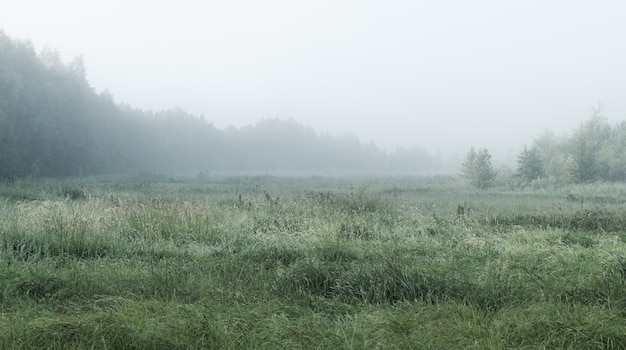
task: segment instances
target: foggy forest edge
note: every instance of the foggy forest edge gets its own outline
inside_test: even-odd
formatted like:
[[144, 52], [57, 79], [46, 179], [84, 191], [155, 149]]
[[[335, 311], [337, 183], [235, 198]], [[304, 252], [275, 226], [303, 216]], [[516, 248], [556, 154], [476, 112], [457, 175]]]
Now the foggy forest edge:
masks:
[[[389, 154], [372, 143], [364, 143], [351, 134], [338, 136], [318, 132], [293, 120], [263, 119], [257, 125], [219, 130], [203, 117], [194, 116], [179, 108], [157, 112], [140, 110], [116, 103], [108, 91], [96, 93], [87, 80], [84, 66], [80, 57], [67, 64], [63, 63], [57, 51], [47, 50], [37, 53], [30, 42], [11, 39], [0, 30], [0, 179], [14, 179], [28, 177], [56, 177], [136, 172], [164, 172], [188, 174], [265, 172], [307, 174], [367, 173], [388, 174], [418, 173], [423, 174], [454, 173], [474, 183], [478, 169], [471, 169], [473, 147], [462, 160], [431, 155], [421, 147], [399, 148]], [[584, 183], [599, 181], [621, 182], [626, 180], [626, 121], [611, 125], [602, 117], [601, 110], [596, 108], [589, 119], [569, 135], [559, 137], [549, 130], [541, 134], [519, 153], [516, 166], [498, 165], [494, 171], [488, 150], [479, 149], [488, 156], [485, 172], [490, 179], [476, 187], [489, 187], [496, 181], [521, 185]]]

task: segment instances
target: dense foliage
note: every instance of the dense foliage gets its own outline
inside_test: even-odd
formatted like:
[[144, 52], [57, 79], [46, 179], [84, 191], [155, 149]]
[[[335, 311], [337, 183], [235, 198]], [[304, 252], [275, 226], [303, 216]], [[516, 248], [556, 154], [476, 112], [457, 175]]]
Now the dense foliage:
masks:
[[77, 60], [68, 66], [60, 64], [58, 56], [51, 52], [46, 52], [37, 57], [29, 45], [12, 41], [0, 33], [0, 176], [23, 176], [37, 171], [52, 175], [68, 175], [89, 166], [95, 150], [91, 124], [94, 120], [94, 110], [87, 108], [85, 102], [89, 101], [96, 105], [97, 101], [90, 101], [93, 96], [84, 78], [81, 61]]
[[432, 171], [438, 169], [438, 163], [420, 148], [399, 149], [396, 155], [383, 152], [372, 144], [364, 144], [352, 135], [335, 136], [320, 134], [291, 120], [266, 119], [253, 126], [218, 130], [202, 117], [193, 116], [180, 109], [158, 112], [143, 111], [116, 104], [109, 92], [96, 93], [86, 80], [85, 69], [79, 57], [66, 66], [61, 60], [57, 52], [47, 51], [37, 54], [30, 43], [11, 39], [0, 31], [0, 178], [17, 178], [29, 176], [62, 176], [125, 172], [133, 171], [190, 173], [271, 171], [298, 172], [388, 172], [392, 163], [397, 171]]
[[597, 108], [590, 118], [579, 126], [570, 136], [557, 137], [552, 132], [547, 132], [536, 139], [530, 149], [525, 148], [518, 157], [518, 172], [525, 181], [531, 181], [543, 178], [554, 183], [561, 183], [620, 182], [626, 181], [626, 121], [612, 125], [603, 117]]

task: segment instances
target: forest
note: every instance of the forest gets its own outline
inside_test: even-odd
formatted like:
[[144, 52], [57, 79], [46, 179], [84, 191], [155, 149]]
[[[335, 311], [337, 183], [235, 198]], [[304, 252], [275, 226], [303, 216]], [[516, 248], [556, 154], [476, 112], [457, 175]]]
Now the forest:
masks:
[[179, 108], [159, 112], [139, 110], [126, 105], [116, 104], [112, 94], [107, 91], [96, 93], [87, 80], [84, 66], [80, 57], [67, 64], [63, 64], [58, 52], [47, 50], [37, 54], [30, 42], [15, 40], [0, 31], [0, 178], [11, 179], [30, 176], [39, 177], [55, 177], [134, 172], [171, 172], [187, 174], [218, 172], [263, 172], [272, 171], [300, 173], [305, 172], [388, 172], [391, 163], [396, 171], [407, 172], [434, 171], [440, 165], [425, 150], [417, 148], [400, 148], [393, 154], [388, 154], [371, 143], [364, 144], [356, 137], [349, 134], [337, 136], [317, 132], [292, 120], [264, 119], [254, 125], [238, 128], [217, 129], [202, 116], [194, 116]]
[[[203, 116], [194, 116], [180, 108], [163, 111], [147, 111], [116, 103], [111, 92], [96, 92], [87, 80], [85, 68], [81, 56], [66, 64], [55, 50], [44, 50], [38, 53], [30, 42], [12, 39], [0, 30], [0, 179], [17, 179], [27, 177], [61, 177], [145, 172], [191, 174], [267, 172], [301, 174], [378, 173], [382, 174], [433, 173], [459, 173], [477, 187], [486, 188], [496, 183], [537, 186], [597, 182], [620, 182], [626, 180], [626, 121], [613, 125], [603, 118], [601, 108], [596, 108], [589, 119], [568, 135], [558, 136], [549, 130], [537, 137], [519, 152], [516, 169], [492, 169], [489, 149], [469, 150], [463, 167], [451, 169], [451, 164], [419, 147], [398, 148], [392, 153], [381, 150], [373, 143], [363, 143], [354, 135], [334, 135], [318, 132], [293, 120], [264, 119], [254, 125], [220, 130]], [[482, 156], [482, 169], [472, 169], [471, 162], [475, 155]]]

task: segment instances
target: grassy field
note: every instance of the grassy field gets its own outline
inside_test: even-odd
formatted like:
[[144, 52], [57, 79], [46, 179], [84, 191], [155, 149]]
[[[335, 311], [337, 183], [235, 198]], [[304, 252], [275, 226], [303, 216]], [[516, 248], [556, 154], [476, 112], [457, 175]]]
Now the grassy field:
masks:
[[30, 181], [0, 184], [0, 349], [416, 349], [626, 349], [626, 185], [572, 186], [547, 190], [472, 190], [446, 178], [410, 178], [232, 177], [185, 180], [155, 176], [110, 181], [68, 180], [64, 182]]

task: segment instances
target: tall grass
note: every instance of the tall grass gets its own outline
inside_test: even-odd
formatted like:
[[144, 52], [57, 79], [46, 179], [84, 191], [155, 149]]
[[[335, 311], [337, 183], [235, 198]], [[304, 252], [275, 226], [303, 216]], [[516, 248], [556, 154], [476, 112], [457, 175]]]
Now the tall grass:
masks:
[[0, 348], [100, 349], [293, 348], [592, 348], [626, 348], [626, 266], [623, 222], [626, 191], [620, 186], [579, 187], [535, 192], [473, 191], [449, 184], [419, 183], [420, 179], [349, 179], [248, 177], [190, 181], [100, 183], [82, 179], [77, 187], [86, 195], [73, 198], [57, 183], [2, 184], [0, 190]]

